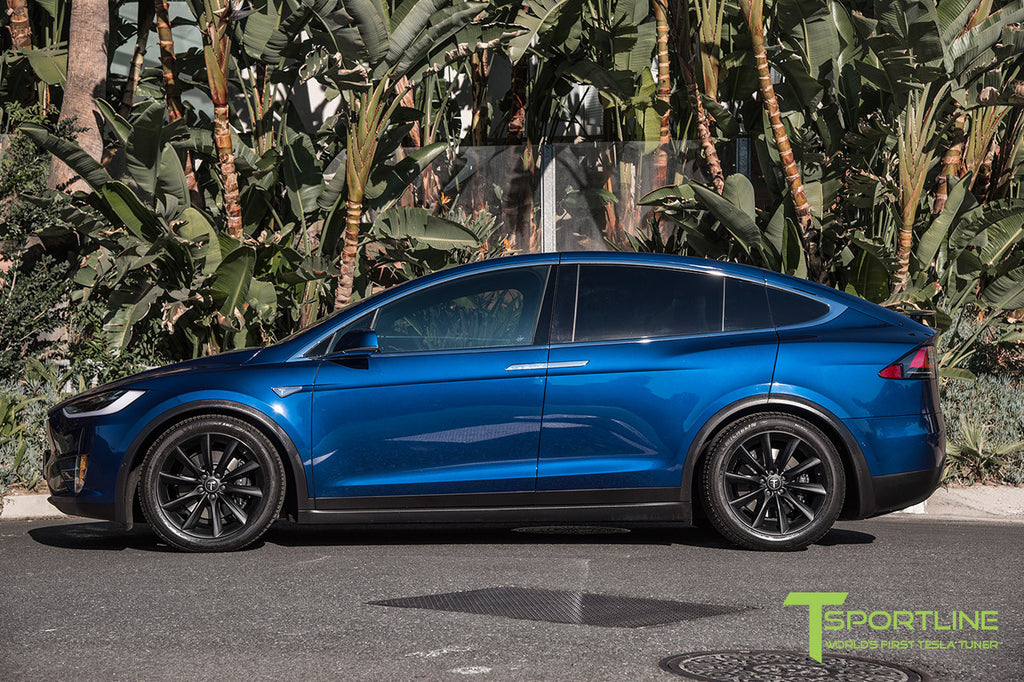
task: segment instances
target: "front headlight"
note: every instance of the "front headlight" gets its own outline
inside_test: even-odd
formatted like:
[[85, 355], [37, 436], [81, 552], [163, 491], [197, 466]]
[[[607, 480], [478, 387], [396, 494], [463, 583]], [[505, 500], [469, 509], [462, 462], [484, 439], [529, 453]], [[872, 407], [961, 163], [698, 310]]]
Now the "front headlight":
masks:
[[63, 408], [63, 414], [69, 418], [76, 418], [102, 416], [116, 413], [129, 405], [142, 395], [146, 391], [127, 389], [116, 389], [99, 393], [79, 399], [75, 399]]

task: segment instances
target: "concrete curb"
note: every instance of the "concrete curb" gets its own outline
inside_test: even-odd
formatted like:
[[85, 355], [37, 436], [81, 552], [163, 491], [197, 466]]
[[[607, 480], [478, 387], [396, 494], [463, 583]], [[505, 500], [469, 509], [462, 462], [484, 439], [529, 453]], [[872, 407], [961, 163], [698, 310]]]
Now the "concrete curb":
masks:
[[12, 495], [3, 497], [0, 507], [0, 521], [17, 520], [50, 519], [65, 518], [64, 514], [51, 505], [47, 500], [48, 496], [44, 494], [28, 494], [26, 495]]
[[[1013, 522], [1024, 523], [1024, 487], [976, 485], [972, 486], [953, 486], [939, 489], [926, 501], [895, 514], [896, 518], [905, 517]], [[0, 521], [66, 518], [64, 514], [47, 502], [47, 494], [28, 494], [3, 497], [0, 506]]]

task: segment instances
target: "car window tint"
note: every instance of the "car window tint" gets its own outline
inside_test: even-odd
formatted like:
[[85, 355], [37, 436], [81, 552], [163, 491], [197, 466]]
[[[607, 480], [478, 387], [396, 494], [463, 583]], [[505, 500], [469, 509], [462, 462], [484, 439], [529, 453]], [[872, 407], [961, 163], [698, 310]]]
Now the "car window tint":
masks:
[[544, 292], [548, 266], [504, 270], [466, 277], [436, 285], [404, 297], [380, 308], [374, 326], [383, 353], [503, 347], [532, 344]]
[[725, 302], [724, 331], [763, 329], [771, 328], [772, 324], [767, 301], [766, 288], [763, 284], [730, 278], [726, 278], [725, 289]]
[[829, 309], [828, 305], [819, 301], [791, 292], [773, 288], [768, 288], [768, 299], [774, 325], [778, 327], [805, 323], [819, 318], [828, 313]]
[[584, 265], [580, 267], [574, 341], [578, 342], [696, 334], [721, 331], [723, 307], [723, 278], [699, 273], [668, 269], [627, 266]]

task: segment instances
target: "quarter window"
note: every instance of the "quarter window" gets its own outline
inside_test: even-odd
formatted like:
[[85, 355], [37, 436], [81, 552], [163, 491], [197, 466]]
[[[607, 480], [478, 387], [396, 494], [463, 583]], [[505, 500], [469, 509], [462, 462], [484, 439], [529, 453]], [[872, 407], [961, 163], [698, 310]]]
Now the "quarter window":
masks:
[[382, 353], [490, 348], [528, 345], [533, 342], [544, 292], [548, 266], [504, 270], [465, 277], [431, 287], [404, 297], [379, 309], [374, 326]]
[[721, 331], [723, 324], [723, 277], [663, 268], [603, 265], [584, 265], [580, 267], [574, 332], [571, 340], [579, 342], [698, 334]]
[[780, 289], [768, 288], [768, 297], [774, 325], [778, 327], [806, 323], [824, 316], [829, 310], [828, 304]]

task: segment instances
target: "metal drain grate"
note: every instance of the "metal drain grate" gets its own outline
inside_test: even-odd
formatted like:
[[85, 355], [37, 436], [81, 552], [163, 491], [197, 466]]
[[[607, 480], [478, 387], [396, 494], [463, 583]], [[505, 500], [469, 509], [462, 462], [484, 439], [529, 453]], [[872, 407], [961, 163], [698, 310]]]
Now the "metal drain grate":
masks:
[[373, 605], [427, 609], [507, 617], [517, 619], [609, 627], [641, 627], [742, 612], [748, 610], [742, 607], [692, 603], [597, 594], [575, 591], [563, 591], [510, 587], [502, 587], [369, 602]]
[[664, 659], [660, 664], [663, 669], [688, 679], [706, 682], [798, 682], [802, 680], [852, 682], [921, 682], [926, 679], [923, 674], [898, 665], [862, 658], [846, 656], [824, 656], [821, 664], [801, 653], [780, 651], [720, 651], [681, 654]]

